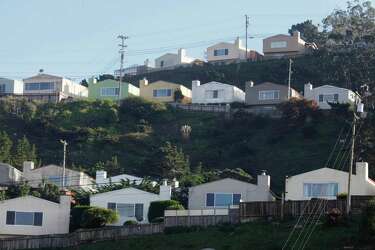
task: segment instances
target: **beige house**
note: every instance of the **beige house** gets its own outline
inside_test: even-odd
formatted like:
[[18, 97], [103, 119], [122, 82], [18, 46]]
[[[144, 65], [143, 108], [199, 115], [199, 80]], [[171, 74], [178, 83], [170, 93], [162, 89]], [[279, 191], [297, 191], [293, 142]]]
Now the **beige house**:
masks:
[[305, 54], [307, 52], [312, 49], [317, 49], [317, 46], [313, 43], [308, 43], [301, 39], [300, 32], [295, 31], [292, 36], [288, 35], [281, 34], [273, 36], [263, 39], [263, 52], [265, 58], [273, 58], [292, 57]]
[[185, 100], [184, 101], [190, 102], [191, 100], [192, 94], [191, 90], [180, 84], [173, 83], [165, 81], [160, 80], [149, 84], [147, 79], [143, 79], [139, 81], [140, 96], [146, 99], [154, 101], [167, 102], [175, 102], [175, 92], [180, 90]]
[[183, 64], [188, 64], [192, 63], [195, 59], [190, 57], [186, 55], [186, 50], [181, 48], [180, 47], [177, 54], [173, 53], [167, 53], [155, 59], [155, 68], [159, 69], [168, 68], [170, 69]]
[[[265, 82], [260, 84], [254, 85], [253, 81], [248, 81], [250, 82], [246, 82], [246, 92], [245, 101], [247, 105], [254, 105], [273, 106], [279, 104], [288, 100], [288, 86], [284, 85], [277, 84], [269, 82]], [[290, 92], [290, 98], [294, 98], [303, 99], [302, 95], [297, 91], [291, 87]]]
[[64, 99], [88, 98], [88, 89], [84, 86], [77, 83], [69, 79], [62, 77], [40, 73], [36, 75], [29, 78], [23, 79], [24, 85], [23, 94], [27, 99], [32, 100], [38, 100], [54, 102], [58, 102]]
[[69, 232], [71, 196], [60, 196], [60, 202], [58, 203], [53, 202], [32, 196], [25, 196], [7, 200], [0, 201], [0, 235], [37, 235], [60, 234], [65, 234]]
[[227, 208], [233, 205], [239, 205], [240, 202], [263, 201], [271, 201], [275, 199], [270, 189], [270, 176], [263, 173], [257, 177], [257, 184], [250, 183], [230, 178], [227, 178], [199, 185], [189, 188], [189, 197], [188, 208], [193, 210], [198, 209]]
[[[348, 189], [348, 172], [326, 167], [292, 176], [288, 177], [286, 180], [286, 200], [308, 200], [313, 198], [336, 199], [337, 195], [341, 193], [347, 193]], [[352, 175], [351, 186], [351, 191], [352, 195], [365, 196], [375, 196], [375, 182], [368, 177], [368, 162], [357, 162], [355, 174]]]
[[[23, 162], [23, 176], [25, 180], [27, 180], [31, 187], [37, 187], [43, 182], [48, 182], [57, 185], [58, 187], [62, 187], [63, 181], [63, 168], [59, 166], [53, 165], [49, 165], [37, 168], [34, 167], [34, 162]], [[89, 176], [83, 172], [65, 168], [65, 187], [72, 189], [79, 189], [90, 190], [93, 188], [95, 181]]]

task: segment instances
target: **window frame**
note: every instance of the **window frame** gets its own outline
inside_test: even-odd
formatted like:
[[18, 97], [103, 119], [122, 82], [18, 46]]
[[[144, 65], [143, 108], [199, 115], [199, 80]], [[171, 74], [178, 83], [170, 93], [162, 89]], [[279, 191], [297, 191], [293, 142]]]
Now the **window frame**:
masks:
[[[153, 89], [153, 97], [155, 98], [159, 98], [172, 97], [172, 89], [170, 88], [163, 88], [159, 89]], [[163, 91], [165, 91], [165, 95], [159, 95], [159, 93], [163, 93]]]
[[[119, 87], [101, 87], [100, 90], [100, 96], [103, 97], [118, 97], [120, 93]], [[114, 90], [114, 94], [109, 94], [104, 91], [108, 91], [109, 90]]]
[[[258, 93], [258, 100], [261, 101], [269, 101], [280, 100], [280, 90], [260, 90]], [[273, 94], [273, 98], [264, 98], [262, 97], [267, 97], [268, 92]], [[275, 94], [277, 93], [277, 98], [275, 98]]]
[[[231, 195], [231, 204], [229, 206], [237, 205], [239, 205], [240, 201], [238, 204], [234, 204], [234, 197], [235, 195], [239, 195], [239, 202], [242, 198], [242, 193], [235, 193], [217, 192], [209, 192], [205, 193], [205, 207], [208, 208], [226, 208], [228, 207], [228, 205], [220, 206], [216, 205], [216, 195], [222, 195], [220, 194], [229, 195], [227, 194]], [[207, 203], [208, 199], [207, 198], [209, 194], [213, 194], [214, 196], [213, 202], [213, 206], [208, 206]]]
[[[339, 192], [339, 183], [337, 182], [318, 183], [314, 183], [304, 182], [302, 186], [303, 188], [302, 193], [303, 191], [303, 197], [308, 198], [317, 198], [324, 197], [328, 198], [337, 197], [337, 196]], [[313, 185], [334, 185], [334, 194], [326, 195], [328, 194], [320, 195], [314, 195], [313, 192]], [[309, 188], [308, 193], [310, 194], [306, 195], [305, 194], [305, 186], [308, 185], [309, 185], [308, 190]]]
[[[28, 83], [24, 83], [24, 90], [27, 91], [48, 91], [55, 90], [56, 83], [54, 82], [32, 82]], [[42, 88], [42, 85], [47, 85], [50, 87], [48, 88]], [[31, 86], [35, 86], [33, 88], [29, 87]]]
[[[144, 203], [124, 203], [118, 202], [120, 203], [112, 202], [107, 202], [107, 209], [110, 209], [117, 212], [119, 214], [120, 218], [135, 218], [138, 220], [136, 212], [136, 207], [141, 205], [142, 207], [142, 220], [139, 221], [143, 221], [145, 217], [144, 216]], [[125, 206], [129, 205], [132, 206], [132, 210], [133, 210], [132, 216], [128, 216], [126, 213], [125, 216], [122, 216], [118, 209], [118, 206], [119, 204]]]
[[229, 49], [227, 48], [223, 48], [221, 49], [214, 49], [214, 54], [215, 58], [217, 56], [225, 56], [229, 55]]
[[[43, 222], [44, 214], [43, 212], [34, 212], [7, 210], [6, 213], [6, 219], [5, 224], [9, 226], [43, 226]], [[21, 214], [21, 213], [29, 215], [33, 216], [32, 217], [32, 223], [30, 224], [23, 224], [17, 223], [17, 214]], [[11, 220], [13, 221], [8, 221]], [[37, 218], [38, 216], [38, 220]]]
[[276, 49], [287, 48], [288, 46], [288, 42], [284, 40], [285, 41], [271, 41], [270, 46], [271, 49]]
[[7, 90], [6, 85], [6, 84], [0, 84], [0, 93], [6, 93], [6, 88]]

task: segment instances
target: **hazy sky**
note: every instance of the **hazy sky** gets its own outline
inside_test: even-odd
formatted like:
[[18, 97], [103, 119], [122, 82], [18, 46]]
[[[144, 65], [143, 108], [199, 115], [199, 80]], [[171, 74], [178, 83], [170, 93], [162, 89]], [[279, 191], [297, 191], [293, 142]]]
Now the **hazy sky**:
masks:
[[167, 52], [175, 52], [178, 47], [185, 47], [189, 56], [204, 58], [204, 49], [215, 42], [232, 40], [237, 36], [244, 36], [244, 14], [248, 14], [250, 18], [249, 35], [256, 37], [249, 40], [249, 47], [262, 51], [262, 39], [267, 36], [280, 33], [286, 33], [291, 25], [311, 18], [317, 24], [334, 9], [345, 6], [345, 0], [236, 0], [229, 1], [219, 0], [145, 0], [132, 1], [120, 0], [0, 0], [0, 77], [20, 78], [36, 74], [41, 67], [48, 73], [61, 75], [78, 79], [102, 73], [112, 73], [119, 65], [118, 44], [117, 35], [124, 34], [129, 36], [126, 60], [126, 66], [142, 63], [147, 57], [151, 60]]

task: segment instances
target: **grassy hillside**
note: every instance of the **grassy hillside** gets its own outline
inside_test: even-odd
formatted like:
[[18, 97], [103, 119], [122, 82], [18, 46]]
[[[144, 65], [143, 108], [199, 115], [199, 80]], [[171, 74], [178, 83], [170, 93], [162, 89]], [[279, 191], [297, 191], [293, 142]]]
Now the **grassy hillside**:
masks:
[[[7, 110], [0, 111], [0, 130], [6, 131], [14, 140], [25, 135], [36, 147], [42, 164], [62, 162], [62, 146], [58, 140], [65, 139], [69, 142], [68, 151], [68, 166], [83, 169], [92, 174], [95, 172], [95, 163], [109, 161], [114, 155], [118, 158], [120, 169], [106, 169], [112, 174], [125, 172], [138, 175], [158, 175], [155, 171], [160, 148], [168, 141], [182, 149], [189, 158], [192, 171], [201, 163], [204, 169], [242, 168], [254, 176], [261, 170], [267, 170], [272, 177], [271, 184], [275, 191], [281, 190], [285, 176], [319, 168], [324, 165], [342, 127], [348, 126], [344, 119], [332, 113], [326, 114], [317, 111], [302, 119], [273, 119], [254, 116], [240, 112], [228, 119], [221, 115], [206, 113], [192, 113], [174, 109], [163, 104], [146, 102], [136, 98], [126, 102], [120, 107], [111, 102], [91, 102], [85, 101], [70, 103], [36, 105], [32, 104], [17, 104], [23, 112], [15, 113], [11, 111], [16, 104], [2, 107]], [[191, 126], [192, 131], [189, 139], [183, 139], [180, 130], [184, 124]]]

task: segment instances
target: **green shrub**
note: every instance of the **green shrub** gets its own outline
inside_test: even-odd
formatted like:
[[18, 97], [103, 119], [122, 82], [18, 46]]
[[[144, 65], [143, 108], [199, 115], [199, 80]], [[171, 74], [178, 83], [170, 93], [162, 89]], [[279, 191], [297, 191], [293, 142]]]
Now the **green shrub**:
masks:
[[114, 223], [118, 221], [119, 217], [118, 213], [112, 210], [103, 208], [95, 207], [91, 207], [83, 211], [81, 223], [81, 227], [86, 228], [93, 228], [102, 227], [106, 225], [106, 224], [110, 224]]
[[90, 206], [86, 205], [79, 205], [72, 208], [70, 214], [70, 230], [71, 232], [81, 227], [81, 222], [83, 213], [88, 209], [91, 208]]
[[166, 104], [159, 102], [155, 102], [151, 101], [138, 97], [131, 97], [122, 101], [120, 108], [121, 119], [123, 120], [127, 120], [130, 118], [128, 117], [134, 118], [137, 120], [141, 119], [145, 119], [147, 120], [151, 119], [159, 114], [159, 113], [167, 110], [167, 108]]
[[136, 225], [139, 223], [137, 221], [131, 220], [127, 220], [129, 221], [125, 221], [123, 224], [124, 226], [129, 225]]
[[164, 217], [158, 217], [154, 218], [151, 222], [152, 223], [160, 223], [164, 222]]
[[371, 199], [367, 204], [363, 211], [362, 215], [362, 219], [360, 229], [360, 234], [364, 240], [375, 240], [375, 199]]
[[181, 208], [182, 206], [178, 201], [172, 200], [168, 200], [164, 201], [155, 201], [150, 203], [150, 205], [148, 215], [148, 219], [151, 223], [154, 219], [160, 217], [164, 217], [164, 212], [166, 209], [167, 211], [169, 207], [177, 207]]

